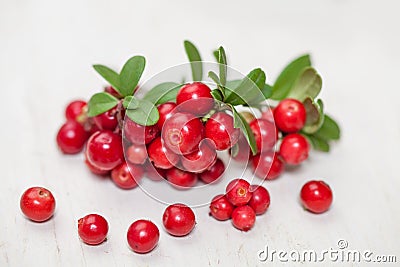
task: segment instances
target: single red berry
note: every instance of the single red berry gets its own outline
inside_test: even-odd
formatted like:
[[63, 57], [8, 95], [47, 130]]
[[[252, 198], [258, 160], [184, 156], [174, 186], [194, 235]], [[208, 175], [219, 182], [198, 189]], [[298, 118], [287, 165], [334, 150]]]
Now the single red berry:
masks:
[[75, 154], [80, 152], [83, 148], [85, 143], [89, 136], [82, 125], [75, 121], [71, 120], [62, 125], [57, 134], [56, 140], [59, 148], [63, 153], [68, 154]]
[[237, 141], [238, 150], [236, 155], [232, 155], [232, 149], [229, 150], [229, 153], [233, 160], [240, 162], [244, 162], [246, 163], [253, 157], [252, 152], [248, 143], [246, 139], [242, 133], [240, 133], [240, 136], [238, 142]]
[[206, 170], [203, 172], [199, 174], [200, 179], [205, 183], [207, 184], [212, 183], [217, 180], [222, 176], [225, 171], [225, 166], [222, 160], [218, 158], [214, 164]]
[[282, 172], [283, 172], [284, 168], [284, 163], [279, 159], [278, 154], [272, 151], [267, 151], [269, 152], [264, 152], [253, 157], [252, 162], [252, 167], [255, 174], [258, 177], [265, 180], [273, 180], [279, 177]]
[[131, 224], [127, 232], [127, 240], [130, 247], [134, 252], [143, 254], [151, 251], [157, 246], [159, 239], [160, 235], [158, 227], [152, 222], [148, 220], [137, 220]]
[[268, 109], [263, 111], [260, 118], [265, 119], [273, 123], [275, 122], [274, 119], [274, 108], [271, 107], [269, 108]]
[[237, 207], [233, 210], [232, 215], [232, 222], [234, 226], [238, 229], [243, 231], [247, 231], [251, 229], [254, 226], [256, 218], [256, 215], [254, 211], [250, 206], [246, 205], [238, 207]]
[[162, 143], [161, 137], [157, 137], [156, 139], [152, 141], [148, 148], [148, 153], [150, 161], [153, 162], [153, 165], [158, 168], [165, 169], [169, 169], [175, 166], [179, 161], [179, 156], [175, 154], [166, 148]]
[[142, 145], [134, 144], [132, 144], [126, 149], [125, 156], [127, 160], [128, 161], [133, 164], [140, 164], [138, 165], [144, 164], [148, 156], [146, 146]]
[[[107, 170], [102, 170], [91, 164], [87, 158], [86, 156], [85, 158], [85, 163], [89, 170], [94, 174], [102, 176], [108, 175], [111, 172]], [[84, 154], [86, 155], [86, 153]]]
[[265, 187], [256, 185], [251, 185], [250, 188], [253, 194], [248, 204], [254, 211], [256, 215], [260, 215], [266, 212], [268, 209], [270, 205], [270, 196], [268, 191]]
[[165, 121], [164, 126], [162, 130], [162, 136], [165, 146], [173, 152], [180, 155], [185, 155], [193, 152], [197, 150], [200, 142], [204, 136], [204, 127], [200, 119], [189, 113], [174, 113], [170, 118]]
[[177, 203], [178, 204], [173, 204], [167, 207], [163, 215], [163, 224], [166, 231], [170, 234], [174, 236], [183, 236], [187, 235], [192, 231], [196, 224], [195, 215], [191, 208], [183, 204]]
[[175, 103], [171, 102], [167, 102], [162, 104], [157, 107], [159, 114], [159, 119], [157, 123], [158, 128], [161, 130], [166, 120], [170, 118], [174, 113], [174, 111], [177, 105]]
[[233, 117], [227, 113], [221, 112], [217, 112], [210, 117], [207, 122], [205, 126], [205, 133], [206, 137], [212, 140], [215, 144], [217, 150], [225, 150], [230, 148], [238, 142], [240, 134], [240, 129], [234, 127]]
[[114, 168], [111, 172], [111, 177], [114, 183], [119, 187], [123, 189], [131, 189], [137, 187], [138, 183], [142, 179], [144, 171], [143, 171], [142, 167], [138, 165], [130, 164], [129, 165], [125, 162]]
[[166, 171], [167, 170], [154, 167], [154, 166], [151, 162], [147, 161], [146, 162], [144, 166], [145, 166], [146, 177], [154, 181], [162, 181], [166, 179]]
[[332, 191], [328, 184], [322, 181], [317, 181], [313, 180], [308, 182], [303, 186], [301, 190], [300, 197], [302, 204], [304, 208], [314, 213], [322, 213], [328, 210], [331, 205], [333, 200], [333, 196]]
[[119, 99], [123, 98], [124, 97], [111, 86], [106, 86], [104, 89], [104, 91]]
[[306, 111], [303, 104], [299, 101], [295, 99], [283, 99], [274, 110], [274, 117], [276, 125], [282, 132], [288, 133], [292, 133], [297, 132], [302, 129], [305, 124], [306, 120]]
[[212, 109], [214, 102], [211, 92], [210, 88], [206, 85], [200, 82], [195, 82], [193, 83], [184, 85], [179, 91], [177, 95], [176, 100], [179, 110], [183, 112], [188, 112], [197, 115], [204, 115], [208, 113]]
[[81, 100], [77, 100], [70, 102], [67, 106], [65, 112], [65, 116], [68, 121], [70, 120], [75, 121], [83, 125], [87, 119], [87, 104], [85, 101]]
[[228, 200], [224, 195], [221, 194], [216, 196], [212, 199], [210, 206], [210, 214], [215, 218], [218, 220], [222, 220], [221, 221], [230, 219], [233, 211], [234, 207]]
[[93, 134], [89, 139], [86, 146], [87, 154], [88, 159], [91, 164], [99, 169], [104, 170], [111, 170], [123, 162], [124, 159], [122, 143], [122, 139], [121, 136], [110, 131], [106, 130], [107, 131], [99, 131]]
[[118, 125], [117, 112], [117, 106], [115, 106], [115, 107], [105, 112], [94, 117], [93, 116], [93, 120], [97, 127], [101, 130], [109, 130], [113, 131]]
[[246, 180], [242, 179], [234, 179], [227, 185], [226, 190], [226, 196], [227, 198], [233, 205], [237, 206], [241, 206], [247, 204], [250, 200], [252, 196], [252, 192], [250, 190], [250, 185]]
[[106, 220], [103, 216], [96, 214], [89, 214], [78, 220], [78, 233], [80, 237], [83, 242], [89, 245], [98, 245], [104, 242], [107, 236], [108, 230], [109, 229], [108, 224]]
[[126, 116], [125, 120], [124, 129], [124, 135], [130, 142], [141, 145], [150, 143], [153, 140], [157, 137], [160, 132], [157, 125], [147, 126], [140, 125], [130, 119]]
[[31, 220], [37, 222], [42, 222], [47, 220], [52, 217], [55, 209], [55, 199], [50, 191], [42, 187], [31, 187], [25, 191], [21, 197], [20, 203], [20, 207], [24, 215]]
[[274, 124], [274, 123], [264, 119], [255, 119], [250, 123], [250, 127], [253, 133], [254, 133], [256, 144], [257, 144], [258, 152], [269, 151], [269, 150], [273, 149], [274, 146], [278, 138], [278, 132]]
[[309, 148], [310, 150], [309, 144], [306, 138], [299, 134], [289, 134], [283, 138], [282, 142], [280, 146], [279, 154], [283, 161], [288, 164], [293, 165], [297, 165], [304, 161], [308, 158]]
[[206, 139], [201, 142], [199, 146], [199, 150], [183, 156], [181, 158], [181, 163], [185, 170], [198, 173], [204, 171], [210, 167], [216, 162], [217, 155], [214, 144], [207, 139]]
[[166, 171], [166, 176], [171, 185], [178, 189], [188, 189], [192, 187], [196, 184], [198, 179], [198, 175], [195, 173], [190, 172], [181, 170], [175, 167], [172, 168], [167, 170]]

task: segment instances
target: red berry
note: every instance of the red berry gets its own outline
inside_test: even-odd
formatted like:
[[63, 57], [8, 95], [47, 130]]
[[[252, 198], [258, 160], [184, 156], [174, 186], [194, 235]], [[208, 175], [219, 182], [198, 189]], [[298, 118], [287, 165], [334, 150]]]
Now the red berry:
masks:
[[302, 129], [305, 124], [306, 120], [306, 111], [303, 104], [299, 101], [295, 99], [283, 99], [274, 110], [274, 117], [276, 125], [282, 132], [288, 133], [292, 133], [297, 132]]
[[165, 169], [169, 169], [175, 166], [179, 161], [179, 156], [173, 153], [165, 147], [162, 143], [161, 137], [157, 137], [156, 139], [152, 141], [148, 148], [148, 153], [150, 161], [153, 162], [153, 165], [158, 168]]
[[166, 120], [170, 118], [174, 113], [174, 111], [177, 105], [175, 103], [171, 102], [167, 102], [162, 104], [157, 107], [159, 114], [159, 119], [157, 123], [158, 128], [161, 130]]
[[238, 147], [238, 151], [237, 155], [233, 156], [232, 155], [232, 149], [229, 150], [229, 153], [234, 160], [239, 162], [243, 162], [247, 163], [252, 157], [252, 153], [249, 145], [246, 139], [242, 133], [240, 133], [240, 135], [239, 139], [237, 143]]
[[125, 156], [128, 161], [133, 164], [140, 164], [138, 165], [144, 164], [148, 156], [146, 146], [143, 145], [133, 144], [126, 149]]
[[279, 159], [278, 154], [272, 151], [267, 151], [269, 152], [264, 152], [253, 157], [252, 162], [252, 164], [253, 170], [256, 176], [262, 179], [267, 180], [273, 180], [279, 177], [282, 172], [283, 172], [284, 168], [284, 163]]
[[98, 245], [104, 242], [107, 236], [108, 230], [108, 224], [105, 218], [100, 215], [96, 214], [89, 214], [78, 220], [78, 233], [80, 237], [83, 242], [89, 245]]
[[169, 149], [176, 154], [185, 155], [193, 152], [198, 150], [198, 146], [200, 142], [204, 136], [204, 127], [200, 119], [189, 113], [174, 113], [170, 118], [165, 121], [164, 126], [162, 130], [162, 136], [165, 146]]
[[123, 152], [122, 141], [121, 136], [110, 131], [106, 130], [107, 131], [99, 131], [93, 134], [89, 139], [87, 143], [87, 158], [91, 164], [99, 169], [104, 170], [111, 170], [123, 162], [124, 158]]
[[254, 211], [250, 206], [246, 205], [244, 206], [237, 207], [233, 210], [232, 215], [232, 222], [234, 226], [238, 229], [243, 231], [247, 231], [251, 229], [255, 223], [256, 217], [256, 215]]
[[118, 93], [112, 86], [108, 86], [104, 88], [104, 91], [114, 96], [115, 97], [120, 99], [124, 97], [119, 94], [121, 93]]
[[256, 215], [260, 215], [266, 212], [270, 205], [270, 196], [268, 190], [262, 186], [255, 185], [251, 185], [250, 190], [251, 190], [253, 194], [248, 204], [254, 211]]
[[179, 169], [175, 167], [172, 168], [167, 170], [166, 173], [167, 180], [169, 181], [171, 185], [178, 189], [188, 189], [192, 187], [196, 184], [198, 179], [198, 175], [195, 173], [184, 171]]
[[206, 124], [205, 128], [205, 132], [206, 138], [212, 139], [216, 146], [216, 150], [225, 150], [230, 148], [238, 142], [240, 134], [240, 130], [238, 128], [234, 128], [233, 116], [223, 112], [217, 112], [210, 117]]
[[303, 186], [301, 190], [300, 197], [302, 204], [304, 208], [314, 213], [322, 213], [328, 210], [331, 205], [333, 200], [333, 196], [332, 191], [328, 184], [322, 181], [317, 181], [313, 180], [308, 182]]
[[85, 143], [88, 138], [88, 135], [83, 126], [77, 122], [72, 120], [66, 122], [59, 130], [56, 138], [58, 146], [63, 153], [68, 154], [75, 154], [80, 152], [83, 148]]
[[163, 224], [166, 231], [170, 234], [174, 236], [184, 236], [190, 233], [193, 229], [196, 223], [195, 219], [195, 215], [191, 208], [183, 204], [178, 203], [168, 206], [164, 212], [163, 217]]
[[278, 132], [274, 124], [274, 123], [264, 119], [255, 119], [250, 123], [250, 127], [252, 131], [254, 134], [258, 150], [258, 152], [268, 151], [272, 149], [273, 149], [274, 146], [278, 138]]
[[[85, 163], [89, 170], [94, 174], [102, 176], [109, 174], [110, 171], [106, 170], [102, 170], [91, 164], [87, 158], [87, 155], [85, 158]], [[85, 154], [86, 156], [86, 153]]]
[[289, 134], [283, 138], [282, 142], [280, 146], [279, 154], [284, 162], [291, 165], [297, 165], [304, 161], [308, 158], [309, 148], [310, 150], [309, 144], [306, 138], [299, 134]]
[[144, 172], [141, 166], [132, 164], [128, 164], [125, 162], [114, 168], [111, 172], [111, 177], [114, 183], [119, 187], [123, 189], [131, 189], [137, 187], [138, 183], [142, 178]]
[[140, 125], [135, 122], [134, 122], [126, 116], [125, 121], [124, 130], [124, 134], [129, 141], [133, 143], [141, 145], [150, 143], [151, 141], [157, 137], [160, 131], [159, 130], [157, 125], [148, 126], [144, 126]]
[[189, 112], [196, 115], [204, 115], [208, 113], [212, 108], [214, 104], [213, 97], [212, 97], [210, 88], [206, 85], [200, 82], [196, 82], [189, 84], [187, 84], [180, 89], [177, 95], [176, 100], [179, 110], [185, 112]]
[[274, 123], [275, 122], [274, 119], [274, 109], [272, 108], [268, 108], [268, 109], [263, 111], [260, 118], [265, 119], [269, 121]]
[[233, 205], [237, 206], [241, 206], [247, 204], [250, 200], [252, 196], [252, 192], [250, 190], [250, 185], [246, 180], [242, 179], [234, 179], [227, 185], [226, 190], [226, 196], [227, 198]]
[[201, 142], [199, 146], [199, 150], [183, 156], [181, 158], [181, 163], [185, 170], [198, 173], [204, 171], [210, 167], [211, 165], [215, 163], [217, 156], [216, 150], [214, 145], [206, 139]]
[[130, 247], [134, 252], [144, 254], [142, 253], [147, 253], [151, 251], [155, 248], [158, 243], [160, 235], [158, 227], [152, 222], [148, 220], [137, 220], [131, 224], [127, 232], [127, 240]]
[[210, 214], [215, 218], [218, 220], [222, 220], [221, 221], [230, 219], [233, 211], [234, 207], [228, 200], [224, 195], [221, 194], [216, 196], [212, 199], [210, 206]]
[[145, 166], [146, 177], [154, 181], [162, 181], [166, 179], [166, 171], [165, 169], [161, 169], [154, 167], [152, 163], [147, 161], [144, 166]]
[[31, 220], [37, 222], [42, 222], [48, 220], [53, 215], [55, 208], [55, 199], [50, 191], [42, 187], [31, 187], [25, 191], [21, 197], [20, 203], [20, 207], [24, 215]]
[[69, 103], [65, 111], [65, 116], [68, 121], [70, 120], [75, 121], [81, 124], [84, 124], [87, 119], [86, 112], [87, 114], [87, 103], [84, 101], [80, 100], [76, 100]]
[[207, 184], [212, 183], [217, 180], [222, 176], [225, 171], [225, 166], [222, 160], [218, 158], [214, 164], [205, 171], [199, 174], [200, 179], [205, 183]]
[[117, 112], [117, 106], [115, 106], [115, 107], [105, 112], [94, 117], [93, 116], [93, 120], [97, 127], [101, 130], [109, 130], [113, 131], [117, 126], [118, 125]]

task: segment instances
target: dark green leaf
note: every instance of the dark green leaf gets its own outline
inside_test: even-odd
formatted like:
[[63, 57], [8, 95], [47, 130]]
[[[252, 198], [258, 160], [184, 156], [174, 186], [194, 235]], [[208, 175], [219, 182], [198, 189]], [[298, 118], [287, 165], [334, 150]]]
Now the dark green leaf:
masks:
[[156, 106], [152, 103], [146, 100], [142, 100], [136, 99], [139, 103], [139, 105], [134, 109], [127, 109], [126, 111], [126, 115], [132, 120], [137, 123], [141, 125], [148, 126], [153, 125], [157, 123], [159, 119], [159, 114]]
[[262, 91], [263, 96], [264, 94], [265, 99], [267, 99], [271, 97], [272, 93], [272, 86], [271, 86], [267, 84], [266, 83]]
[[294, 60], [288, 64], [278, 77], [273, 87], [273, 90], [271, 98], [275, 100], [281, 100], [285, 98], [288, 94], [299, 76], [305, 68], [310, 66], [311, 64], [309, 55], [304, 55]]
[[128, 96], [124, 98], [123, 103], [123, 107], [126, 109], [134, 109], [138, 108], [139, 104], [139, 101], [133, 96]]
[[[312, 100], [313, 99], [309, 97], [304, 100], [303, 104], [306, 110], [306, 123], [302, 130], [302, 131], [306, 133], [311, 134], [315, 133], [320, 128], [324, 121], [324, 116], [323, 111], [319, 105], [317, 101], [317, 103]], [[322, 103], [322, 100], [318, 102]]]
[[165, 82], [160, 84], [159, 84], [154, 87], [149, 91], [147, 92], [143, 98], [144, 99], [156, 105], [164, 103], [170, 101], [175, 101], [176, 97], [177, 94], [182, 85], [172, 82]]
[[89, 117], [93, 117], [103, 113], [111, 109], [117, 105], [119, 101], [118, 99], [108, 93], [104, 92], [100, 92], [102, 93], [97, 93], [92, 96], [88, 103], [88, 115]]
[[119, 74], [113, 70], [103, 65], [93, 65], [93, 67], [96, 71], [98, 73], [114, 88], [117, 92], [121, 94], [120, 89], [120, 85]]
[[184, 45], [186, 53], [191, 64], [192, 73], [193, 81], [201, 81], [203, 76], [202, 63], [201, 57], [199, 52], [197, 48], [196, 48], [194, 44], [187, 40], [185, 42], [184, 40]]
[[223, 101], [223, 97], [219, 89], [215, 89], [211, 91], [211, 94], [215, 100], [219, 101]]
[[297, 99], [300, 101], [304, 101], [308, 97], [315, 99], [321, 91], [322, 85], [322, 80], [320, 76], [315, 69], [311, 67], [306, 67], [303, 71], [298, 78], [286, 98], [292, 98]]
[[330, 148], [329, 143], [326, 141], [315, 136], [311, 135], [307, 135], [307, 137], [314, 149], [320, 151], [325, 152], [329, 152]]
[[141, 77], [145, 67], [145, 58], [141, 56], [135, 56], [131, 58], [124, 64], [119, 76], [120, 80], [120, 89], [122, 96], [125, 96], [132, 95]]
[[337, 123], [329, 116], [325, 114], [324, 122], [318, 131], [314, 133], [314, 136], [324, 140], [336, 140], [340, 139], [340, 129]]
[[213, 51], [213, 55], [218, 63], [219, 60], [219, 50], [215, 50]]
[[227, 61], [225, 51], [223, 47], [222, 46], [218, 49], [219, 55], [218, 59], [219, 67], [220, 81], [222, 86], [224, 86], [226, 85], [227, 71]]

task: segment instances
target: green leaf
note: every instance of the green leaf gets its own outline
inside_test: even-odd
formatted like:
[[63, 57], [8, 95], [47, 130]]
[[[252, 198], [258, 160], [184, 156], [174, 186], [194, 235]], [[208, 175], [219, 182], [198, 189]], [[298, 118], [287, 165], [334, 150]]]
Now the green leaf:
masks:
[[337, 123], [329, 116], [325, 114], [324, 122], [318, 131], [314, 133], [314, 136], [324, 140], [336, 140], [340, 139], [340, 129]]
[[265, 99], [269, 99], [271, 97], [272, 93], [272, 86], [267, 84], [265, 84], [263, 89], [262, 90], [262, 94], [264, 95]]
[[[318, 103], [318, 102], [313, 102], [315, 101], [311, 98], [309, 97], [304, 100], [303, 104], [306, 110], [306, 121], [305, 125], [302, 130], [302, 131], [306, 133], [311, 134], [315, 133], [320, 128], [324, 121], [324, 116], [323, 111]], [[323, 103], [320, 99], [319, 103]]]
[[221, 46], [218, 50], [219, 54], [218, 59], [219, 66], [219, 70], [221, 85], [224, 86], [226, 85], [227, 71], [227, 61], [225, 51], [223, 47]]
[[89, 117], [93, 117], [103, 113], [113, 108], [118, 104], [119, 100], [113, 96], [108, 93], [104, 92], [100, 92], [102, 93], [97, 93], [92, 96], [88, 103], [88, 115]]
[[236, 157], [238, 155], [239, 151], [240, 147], [239, 149], [239, 145], [237, 142], [231, 149], [230, 154], [232, 158]]
[[215, 50], [213, 51], [213, 55], [218, 63], [219, 60], [219, 50]]
[[141, 77], [145, 67], [145, 58], [141, 56], [135, 56], [131, 58], [124, 64], [119, 76], [120, 82], [120, 90], [121, 95], [125, 97], [125, 96], [132, 95]]
[[311, 63], [309, 55], [303, 55], [295, 60], [288, 64], [278, 77], [273, 87], [273, 90], [271, 98], [275, 100], [281, 100], [285, 98], [288, 94], [299, 76], [305, 68], [311, 66]]
[[320, 151], [325, 152], [329, 152], [330, 148], [329, 143], [326, 141], [315, 136], [311, 135], [306, 135], [307, 137], [314, 149]]
[[93, 67], [96, 71], [99, 74], [119, 93], [121, 94], [120, 89], [120, 85], [119, 74], [106, 66], [97, 64], [98, 65], [93, 65]]
[[223, 101], [223, 97], [219, 89], [215, 89], [211, 91], [211, 94], [215, 100], [219, 101]]
[[148, 126], [153, 125], [157, 123], [159, 119], [159, 114], [156, 106], [152, 103], [146, 100], [142, 100], [136, 99], [138, 101], [139, 105], [136, 106], [131, 108], [130, 105], [126, 111], [126, 115], [132, 120], [137, 123], [144, 126]]
[[220, 85], [221, 84], [220, 80], [218, 76], [215, 72], [211, 71], [208, 72], [208, 77], [212, 79], [217, 85]]
[[154, 87], [149, 91], [147, 92], [143, 98], [143, 99], [148, 101], [156, 105], [171, 101], [175, 101], [176, 97], [177, 94], [182, 85], [174, 82], [165, 82], [160, 84], [159, 84]]
[[128, 96], [124, 98], [123, 103], [123, 107], [126, 109], [133, 109], [138, 108], [139, 104], [139, 101], [133, 96]]
[[201, 81], [203, 76], [203, 71], [202, 60], [200, 54], [198, 50], [195, 46], [194, 44], [187, 40], [185, 40], [184, 43], [185, 50], [189, 60], [191, 64], [193, 81]]
[[304, 101], [308, 97], [315, 99], [321, 91], [322, 85], [322, 80], [320, 76], [314, 68], [310, 67], [305, 68], [296, 81], [293, 87], [287, 96], [287, 98], [292, 98], [297, 99], [300, 101]]

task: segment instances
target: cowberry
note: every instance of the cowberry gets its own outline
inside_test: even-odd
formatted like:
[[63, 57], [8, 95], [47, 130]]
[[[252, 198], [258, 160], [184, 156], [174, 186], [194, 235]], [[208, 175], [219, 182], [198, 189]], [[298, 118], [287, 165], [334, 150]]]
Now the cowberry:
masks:
[[157, 137], [160, 131], [157, 125], [148, 126], [144, 126], [137, 123], [133, 121], [126, 116], [125, 115], [124, 134], [124, 135], [130, 142], [141, 145], [150, 143], [151, 141]]
[[106, 239], [109, 227], [107, 221], [103, 216], [96, 214], [89, 214], [78, 220], [78, 233], [80, 237], [83, 242], [89, 245], [98, 245], [104, 242]]
[[211, 202], [210, 207], [210, 214], [215, 218], [218, 220], [222, 220], [221, 221], [230, 219], [233, 211], [234, 207], [228, 200], [225, 196], [221, 194], [214, 197]]
[[131, 224], [127, 232], [127, 240], [130, 247], [134, 252], [143, 254], [151, 251], [155, 248], [158, 243], [160, 235], [158, 227], [152, 222], [148, 220], [137, 220]]
[[217, 180], [222, 176], [225, 171], [225, 166], [222, 160], [218, 158], [214, 164], [206, 170], [203, 172], [199, 174], [199, 178], [205, 183], [207, 184], [212, 183]]
[[144, 168], [146, 173], [146, 177], [154, 181], [162, 181], [166, 179], [166, 171], [167, 170], [154, 167], [154, 166], [151, 162], [147, 161], [145, 162]]
[[306, 111], [303, 104], [299, 101], [295, 99], [283, 99], [274, 110], [274, 115], [275, 123], [279, 130], [286, 133], [292, 133], [297, 132], [302, 129], [305, 124], [306, 120]]
[[262, 112], [261, 117], [263, 119], [265, 119], [269, 121], [274, 123], [274, 108], [271, 108], [271, 107], [267, 109]]
[[117, 115], [118, 111], [117, 110], [117, 106], [115, 106], [115, 107], [109, 110], [94, 117], [93, 116], [93, 120], [97, 127], [101, 130], [110, 130], [112, 131], [117, 127], [118, 123]]
[[214, 102], [211, 92], [210, 88], [206, 85], [200, 82], [195, 82], [193, 83], [184, 85], [178, 92], [176, 99], [177, 104], [180, 111], [184, 112], [188, 112], [197, 115], [204, 115], [208, 113], [212, 109]]
[[256, 176], [262, 179], [269, 180], [273, 180], [279, 177], [282, 172], [283, 172], [284, 168], [284, 163], [279, 159], [278, 154], [272, 151], [267, 151], [269, 152], [264, 152], [253, 157], [252, 162], [252, 167], [254, 172]]
[[104, 89], [104, 91], [110, 94], [115, 97], [120, 99], [124, 97], [111, 86], [106, 86]]
[[181, 170], [175, 167], [172, 168], [167, 170], [166, 171], [166, 177], [168, 181], [169, 181], [171, 185], [178, 189], [188, 189], [192, 187], [196, 184], [198, 179], [198, 175], [195, 173], [190, 172]]
[[308, 155], [310, 147], [308, 142], [306, 138], [300, 134], [294, 133], [296, 134], [289, 134], [284, 137], [280, 146], [279, 154], [283, 161], [288, 164], [293, 165], [297, 165], [304, 161], [308, 158]]
[[240, 134], [240, 129], [234, 127], [233, 117], [227, 113], [221, 112], [217, 112], [210, 117], [207, 122], [205, 126], [205, 133], [206, 137], [212, 140], [215, 144], [217, 150], [225, 150], [230, 148], [238, 142]]
[[77, 100], [70, 102], [67, 106], [65, 112], [65, 116], [67, 120], [70, 120], [75, 121], [81, 124], [84, 124], [87, 118], [86, 114], [87, 112], [87, 104], [85, 101], [81, 100]]
[[256, 214], [256, 215], [260, 215], [266, 212], [268, 209], [270, 205], [270, 196], [268, 191], [265, 187], [256, 185], [251, 185], [250, 189], [252, 192], [252, 197], [249, 202], [248, 205], [253, 209]]
[[216, 152], [215, 147], [212, 142], [206, 139], [201, 142], [199, 146], [199, 150], [183, 156], [181, 158], [181, 162], [184, 169], [188, 171], [197, 173], [202, 172], [209, 168], [215, 161], [217, 157], [217, 153]]
[[161, 130], [166, 120], [172, 116], [174, 112], [177, 105], [175, 103], [171, 102], [167, 102], [162, 104], [157, 107], [159, 114], [159, 119], [157, 123], [158, 128]]
[[142, 145], [135, 144], [132, 144], [126, 149], [125, 154], [126, 160], [133, 164], [140, 164], [138, 165], [144, 164], [148, 156], [146, 146]]
[[53, 215], [55, 208], [55, 199], [52, 194], [48, 189], [41, 187], [31, 187], [24, 192], [21, 197], [20, 202], [20, 207], [24, 215], [31, 220], [37, 222], [42, 222], [48, 220]]
[[170, 234], [174, 236], [184, 236], [188, 234], [192, 231], [196, 224], [194, 211], [189, 207], [183, 204], [177, 203], [178, 204], [173, 204], [167, 207], [163, 215], [163, 224], [166, 231]]
[[59, 148], [64, 154], [75, 154], [80, 152], [83, 148], [85, 143], [89, 136], [82, 125], [75, 121], [70, 120], [66, 122], [59, 130], [57, 134], [56, 140]]
[[247, 231], [251, 229], [254, 226], [256, 218], [256, 215], [254, 211], [250, 206], [246, 205], [238, 207], [237, 207], [233, 210], [232, 215], [232, 222], [234, 226], [238, 229], [243, 231]]
[[252, 131], [254, 134], [258, 152], [268, 151], [272, 149], [274, 146], [278, 138], [278, 132], [273, 122], [263, 119], [255, 119], [250, 123], [250, 127]]
[[158, 168], [165, 169], [169, 169], [173, 167], [177, 164], [179, 160], [179, 156], [175, 154], [166, 148], [162, 143], [161, 137], [157, 137], [156, 139], [152, 141], [148, 148], [148, 155], [151, 162], [153, 162], [153, 165]]
[[142, 179], [144, 171], [143, 170], [141, 166], [132, 164], [128, 164], [125, 162], [114, 168], [111, 172], [111, 177], [114, 183], [119, 187], [123, 189], [131, 189], [137, 187], [138, 183]]
[[234, 179], [227, 185], [226, 190], [226, 194], [227, 198], [233, 205], [238, 206], [244, 205], [248, 203], [252, 196], [252, 192], [250, 190], [250, 185], [246, 180], [242, 179]]
[[106, 170], [102, 170], [91, 164], [89, 160], [85, 156], [85, 161], [84, 161], [89, 170], [94, 174], [102, 176], [105, 175], [109, 174], [110, 171]]
[[314, 213], [322, 213], [328, 210], [331, 205], [333, 200], [333, 196], [332, 191], [328, 184], [322, 181], [317, 181], [313, 180], [308, 182], [303, 186], [301, 190], [300, 197], [302, 204], [304, 208]]

